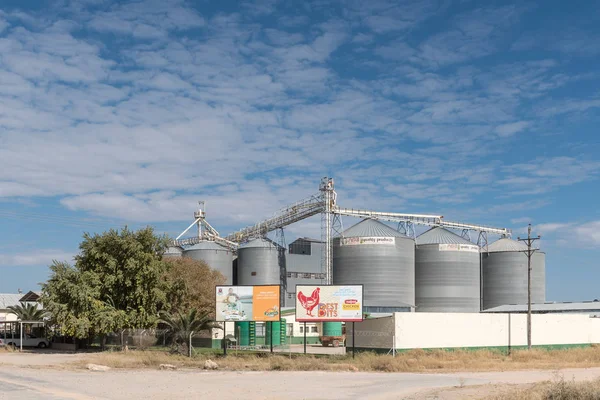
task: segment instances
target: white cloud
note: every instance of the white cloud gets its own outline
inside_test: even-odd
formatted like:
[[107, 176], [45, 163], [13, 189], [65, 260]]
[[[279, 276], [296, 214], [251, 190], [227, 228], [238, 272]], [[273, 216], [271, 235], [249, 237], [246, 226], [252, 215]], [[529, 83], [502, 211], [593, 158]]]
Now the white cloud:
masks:
[[495, 132], [501, 137], [508, 137], [513, 135], [524, 130], [529, 127], [531, 123], [527, 121], [521, 121], [505, 124], [500, 125], [495, 128]]
[[[600, 221], [591, 221], [586, 223], [574, 222], [559, 222], [535, 224], [532, 228], [534, 235], [541, 235], [543, 239], [551, 243], [555, 243], [561, 246], [567, 246], [573, 248], [583, 248], [596, 249], [600, 244]], [[522, 234], [526, 234], [527, 228], [525, 227], [519, 230]]]
[[72, 262], [74, 254], [54, 249], [41, 249], [27, 253], [11, 254], [4, 254], [0, 253], [0, 267], [19, 267], [49, 265], [55, 260], [58, 261], [63, 261]]
[[591, 247], [592, 248], [598, 248], [600, 245], [600, 221], [593, 221], [574, 227], [575, 238], [571, 238], [571, 242], [576, 246], [579, 244]]
[[[300, 16], [279, 19], [275, 27], [266, 28], [248, 15], [219, 13], [205, 20], [187, 1], [99, 3], [90, 11], [86, 6], [59, 22], [49, 16], [26, 28], [11, 29], [0, 41], [3, 62], [0, 71], [0, 197], [57, 196], [66, 208], [140, 222], [188, 221], [198, 199], [210, 200], [211, 219], [230, 227], [254, 222], [282, 206], [315, 191], [319, 177], [330, 173], [338, 178], [345, 205], [397, 210], [402, 206], [434, 212], [447, 204], [467, 204], [501, 185], [504, 194], [544, 192], [576, 182], [590, 181], [597, 176], [597, 161], [575, 157], [540, 159], [528, 164], [504, 165], [498, 136], [509, 136], [526, 128], [532, 118], [524, 104], [534, 96], [542, 96], [573, 81], [561, 72], [561, 64], [552, 60], [475, 67], [436, 69], [496, 51], [496, 41], [518, 16], [519, 10], [501, 9], [495, 20], [493, 10], [478, 10], [450, 20], [450, 29], [411, 42], [410, 30], [445, 8], [436, 2], [352, 2], [347, 13], [324, 22]], [[376, 56], [345, 52], [348, 42], [368, 44], [372, 39]], [[102, 44], [96, 32], [113, 33], [115, 40]], [[406, 31], [406, 35], [387, 42], [386, 32]], [[572, 112], [595, 105], [578, 103]], [[269, 12], [269, 4], [255, 11]], [[513, 211], [499, 206], [497, 213]], [[385, 16], [400, 16], [391, 23]], [[193, 29], [178, 36], [176, 30]]]

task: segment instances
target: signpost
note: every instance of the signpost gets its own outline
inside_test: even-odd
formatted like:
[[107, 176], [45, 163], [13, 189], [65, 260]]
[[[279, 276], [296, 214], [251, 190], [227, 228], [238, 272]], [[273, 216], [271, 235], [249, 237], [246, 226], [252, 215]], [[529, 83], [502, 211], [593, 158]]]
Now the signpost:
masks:
[[224, 328], [223, 334], [224, 354], [227, 355], [226, 323], [230, 321], [265, 322], [271, 324], [271, 351], [273, 351], [273, 332], [272, 322], [276, 321], [280, 321], [280, 285], [235, 286], [224, 286], [220, 285], [215, 287], [215, 309], [216, 307], [215, 320], [218, 322], [223, 322]]
[[363, 285], [296, 285], [296, 302], [295, 313], [296, 321], [301, 322], [361, 322], [363, 319]]
[[[304, 322], [304, 351], [306, 354], [306, 322], [352, 322], [352, 353], [354, 359], [355, 353], [355, 336], [354, 323], [363, 321], [363, 285], [296, 285], [296, 294], [295, 317], [297, 322]], [[321, 337], [322, 342], [325, 343], [325, 337]], [[333, 339], [338, 340], [342, 338], [333, 337]], [[360, 245], [360, 243], [352, 244], [350, 245]]]

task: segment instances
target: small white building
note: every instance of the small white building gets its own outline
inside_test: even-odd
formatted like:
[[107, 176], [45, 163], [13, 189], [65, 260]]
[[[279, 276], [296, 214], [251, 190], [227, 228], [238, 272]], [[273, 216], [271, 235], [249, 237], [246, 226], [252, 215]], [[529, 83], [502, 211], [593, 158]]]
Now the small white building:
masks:
[[[15, 306], [20, 304], [20, 300], [23, 298], [23, 294], [0, 294], [0, 322], [4, 322], [15, 321], [17, 320], [17, 316], [8, 309], [8, 307]], [[0, 326], [0, 329], [2, 329], [2, 326]]]

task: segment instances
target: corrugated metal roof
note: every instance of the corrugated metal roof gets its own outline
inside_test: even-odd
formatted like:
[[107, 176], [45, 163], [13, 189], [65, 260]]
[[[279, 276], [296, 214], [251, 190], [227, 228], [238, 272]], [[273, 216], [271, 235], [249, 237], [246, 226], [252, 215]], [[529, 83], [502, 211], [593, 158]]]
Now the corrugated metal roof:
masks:
[[466, 239], [444, 228], [440, 227], [433, 227], [433, 228], [425, 232], [416, 238], [416, 245], [439, 244], [468, 244], [472, 245], [475, 244]]
[[492, 253], [497, 252], [516, 252], [520, 251], [527, 250], [527, 245], [521, 242], [516, 241], [508, 238], [502, 238], [489, 245], [487, 251]]
[[277, 247], [271, 240], [263, 238], [257, 238], [246, 243], [241, 246], [240, 245], [240, 249], [247, 248], [277, 248]]
[[23, 294], [0, 294], [0, 309], [8, 309], [6, 308], [10, 306], [19, 305], [20, 304], [20, 300], [23, 296]]
[[[574, 302], [552, 303], [544, 303], [532, 304], [532, 311], [541, 312], [566, 312], [573, 311], [571, 312], [580, 311], [600, 311], [600, 302], [596, 301], [590, 301], [586, 302]], [[516, 305], [506, 305], [490, 308], [482, 312], [490, 313], [506, 313], [527, 312], [527, 304], [520, 304]]]
[[185, 251], [196, 250], [219, 250], [224, 251], [228, 250], [213, 241], [202, 241], [192, 246], [185, 249]]
[[344, 231], [343, 234], [344, 237], [401, 237], [406, 238], [406, 236], [397, 231], [390, 227], [376, 220], [370, 219], [365, 219]]
[[323, 243], [323, 241], [319, 239], [315, 239], [306, 237], [301, 237], [303, 238], [298, 238], [291, 243], [293, 243], [297, 241], [303, 241], [310, 242]]

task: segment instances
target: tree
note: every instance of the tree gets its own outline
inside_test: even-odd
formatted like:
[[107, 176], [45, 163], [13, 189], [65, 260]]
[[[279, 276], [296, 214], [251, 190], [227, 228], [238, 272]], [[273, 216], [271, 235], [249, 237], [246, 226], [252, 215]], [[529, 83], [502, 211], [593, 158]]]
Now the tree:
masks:
[[160, 314], [159, 322], [168, 326], [173, 343], [174, 349], [181, 354], [186, 355], [188, 352], [191, 357], [191, 349], [188, 344], [192, 336], [203, 331], [215, 328], [221, 329], [207, 313], [198, 313], [197, 309], [192, 309], [185, 313], [179, 312], [171, 314], [163, 311]]
[[51, 316], [52, 320], [64, 334], [78, 338], [87, 338], [127, 328], [135, 328], [144, 329], [154, 327], [158, 318], [158, 312], [166, 307], [167, 294], [170, 290], [164, 278], [168, 266], [161, 259], [168, 242], [167, 238], [157, 236], [150, 227], [136, 231], [128, 230], [126, 226], [122, 231], [111, 230], [100, 235], [85, 234], [80, 245], [80, 254], [76, 256], [74, 267], [67, 263], [54, 261], [51, 267], [51, 277], [42, 287], [42, 295], [40, 300]]
[[46, 315], [46, 313], [43, 309], [39, 309], [37, 304], [27, 303], [21, 301], [19, 305], [12, 306], [6, 307], [10, 312], [16, 315], [19, 320], [24, 321], [42, 321]]
[[183, 257], [185, 258], [170, 259], [166, 260], [168, 267], [165, 278], [170, 288], [168, 300], [172, 310], [176, 311], [185, 312], [195, 309], [201, 314], [207, 314], [210, 318], [214, 318], [215, 308], [215, 286], [226, 283], [226, 278], [219, 272], [210, 268], [205, 262]]

